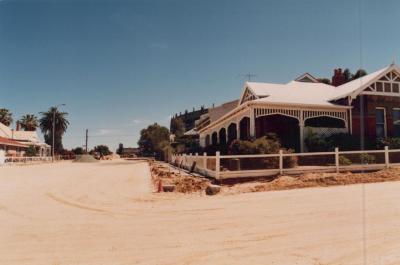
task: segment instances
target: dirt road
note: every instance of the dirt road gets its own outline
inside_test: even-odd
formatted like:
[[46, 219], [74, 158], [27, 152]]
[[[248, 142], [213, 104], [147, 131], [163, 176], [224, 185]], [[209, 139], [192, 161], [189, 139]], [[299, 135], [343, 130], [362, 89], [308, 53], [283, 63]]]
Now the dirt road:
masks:
[[[196, 195], [152, 194], [148, 168], [145, 163], [120, 162], [104, 162], [91, 164], [62, 163], [54, 165], [42, 165], [0, 168], [0, 264], [102, 265], [137, 264], [328, 264], [363, 264], [362, 185], [355, 185], [325, 188], [314, 188], [285, 191], [252, 193], [209, 197]], [[400, 264], [400, 181], [365, 185], [366, 199], [366, 256], [368, 264]]]

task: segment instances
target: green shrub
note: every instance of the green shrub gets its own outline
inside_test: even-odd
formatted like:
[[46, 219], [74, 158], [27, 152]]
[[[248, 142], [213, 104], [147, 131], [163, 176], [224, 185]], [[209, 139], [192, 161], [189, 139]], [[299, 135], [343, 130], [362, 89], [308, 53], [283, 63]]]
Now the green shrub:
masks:
[[331, 151], [335, 148], [334, 147], [332, 142], [327, 140], [326, 138], [315, 133], [310, 130], [308, 133], [308, 135], [305, 140], [305, 144], [309, 152], [318, 152]]
[[339, 164], [342, 165], [347, 166], [352, 164], [352, 161], [348, 158], [344, 156], [340, 155], [339, 158]]
[[[262, 154], [278, 154], [281, 149], [281, 145], [277, 137], [273, 134], [269, 134], [253, 141], [234, 140], [229, 147], [228, 153], [232, 155], [239, 155]], [[241, 165], [243, 169], [249, 169], [274, 168], [279, 168], [279, 157], [269, 157], [267, 158], [260, 158], [242, 159]], [[297, 157], [292, 156], [290, 157], [284, 157], [283, 162], [285, 168], [293, 167], [297, 166]], [[283, 153], [293, 153], [293, 150], [287, 150], [283, 149]]]
[[[344, 133], [333, 134], [329, 136], [325, 137], [326, 136], [321, 136], [311, 131], [308, 136], [305, 140], [305, 144], [309, 152], [322, 152], [333, 151], [336, 147], [340, 150], [345, 151], [360, 150], [360, 137]], [[370, 139], [366, 138], [364, 142], [364, 149], [375, 149], [376, 145], [375, 141]], [[399, 141], [399, 149], [400, 147], [400, 139]]]
[[[283, 167], [286, 168], [293, 168], [298, 166], [298, 157], [296, 156], [290, 156], [288, 157], [284, 157], [283, 160]], [[283, 153], [289, 154], [290, 153], [294, 153], [294, 150], [290, 149], [286, 150], [283, 150]]]
[[376, 161], [376, 159], [374, 155], [372, 155], [364, 153], [365, 154], [360, 154], [360, 159], [361, 163], [372, 164]]
[[360, 148], [360, 137], [352, 135], [345, 133], [341, 133], [337, 134], [333, 134], [330, 136], [326, 137], [326, 141], [329, 142], [332, 147], [331, 151], [332, 149], [333, 151], [335, 147], [336, 147], [340, 148], [338, 149], [344, 151], [359, 150]]
[[33, 157], [37, 155], [37, 150], [35, 146], [31, 145], [26, 149], [25, 156], [29, 157]]
[[386, 138], [377, 140], [377, 144], [376, 144], [378, 149], [382, 149], [386, 146], [388, 146], [390, 150], [391, 149], [400, 149], [400, 138], [396, 137], [391, 138], [390, 137]]

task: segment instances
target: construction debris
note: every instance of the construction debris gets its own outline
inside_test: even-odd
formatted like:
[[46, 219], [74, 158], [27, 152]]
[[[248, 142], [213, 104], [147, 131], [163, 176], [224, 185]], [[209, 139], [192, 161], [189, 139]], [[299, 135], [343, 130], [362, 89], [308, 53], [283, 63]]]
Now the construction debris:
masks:
[[[203, 193], [211, 182], [210, 180], [199, 176], [194, 176], [187, 172], [174, 168], [167, 164], [158, 162], [150, 162], [151, 171], [152, 177], [152, 181], [155, 187], [159, 187], [161, 180], [162, 184], [162, 191], [167, 191], [163, 188], [166, 186], [169, 192], [190, 193], [198, 192]], [[159, 190], [159, 188], [156, 189]]]
[[211, 184], [207, 186], [206, 190], [206, 194], [209, 195], [215, 195], [219, 193], [221, 189], [221, 186], [217, 185], [213, 185]]
[[163, 192], [173, 192], [175, 189], [175, 185], [163, 185], [162, 188]]

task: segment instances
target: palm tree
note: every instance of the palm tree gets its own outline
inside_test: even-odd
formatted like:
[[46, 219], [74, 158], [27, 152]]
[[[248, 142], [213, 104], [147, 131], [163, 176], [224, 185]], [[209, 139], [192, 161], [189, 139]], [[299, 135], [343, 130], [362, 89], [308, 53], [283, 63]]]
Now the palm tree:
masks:
[[0, 110], [0, 122], [7, 126], [10, 126], [13, 121], [12, 116], [12, 114], [8, 109], [2, 108]]
[[51, 107], [48, 111], [44, 112], [39, 112], [42, 116], [39, 121], [39, 125], [41, 130], [44, 135], [45, 141], [47, 144], [52, 145], [53, 125], [53, 117], [55, 117], [55, 129], [54, 136], [55, 140], [54, 147], [56, 153], [60, 152], [63, 148], [62, 143], [62, 135], [66, 132], [69, 122], [65, 117], [69, 114], [65, 112], [59, 112], [57, 107]]
[[22, 129], [23, 129], [26, 131], [34, 131], [37, 129], [38, 125], [38, 121], [36, 116], [32, 114], [25, 114], [27, 115], [23, 115], [19, 121], [20, 124]]

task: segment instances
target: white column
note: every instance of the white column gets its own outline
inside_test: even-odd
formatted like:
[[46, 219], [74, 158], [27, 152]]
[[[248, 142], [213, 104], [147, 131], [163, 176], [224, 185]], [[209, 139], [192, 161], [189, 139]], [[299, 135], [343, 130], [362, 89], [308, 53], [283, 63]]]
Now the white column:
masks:
[[205, 135], [200, 135], [200, 140], [199, 138], [200, 142], [200, 146], [202, 147], [205, 147]]
[[237, 139], [240, 140], [240, 119], [237, 119], [236, 124]]
[[221, 177], [219, 175], [220, 171], [220, 153], [221, 152], [217, 151], [215, 157], [216, 163], [215, 174], [215, 178], [218, 179]]
[[254, 108], [251, 107], [250, 110], [250, 138], [255, 137], [255, 121]]
[[300, 120], [302, 121], [299, 121], [300, 143], [300, 152], [304, 152], [304, 121]]

